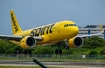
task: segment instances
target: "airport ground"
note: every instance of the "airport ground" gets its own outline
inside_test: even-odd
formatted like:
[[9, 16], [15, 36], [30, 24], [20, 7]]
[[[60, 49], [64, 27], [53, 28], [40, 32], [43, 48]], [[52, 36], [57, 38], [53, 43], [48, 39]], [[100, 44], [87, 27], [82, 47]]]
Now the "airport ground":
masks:
[[[58, 66], [50, 66], [52, 65], [48, 66], [48, 68], [105, 68], [105, 67], [95, 66], [64, 66], [60, 65], [62, 66], [56, 65]], [[36, 66], [0, 66], [0, 68], [40, 68], [42, 67]]]
[[[49, 68], [105, 68], [105, 63], [103, 62], [40, 62]], [[0, 68], [42, 68], [40, 67], [35, 63], [31, 61], [0, 61]]]
[[44, 55], [46, 54], [42, 55], [38, 54], [40, 55], [30, 55], [32, 56], [28, 55], [19, 55], [5, 54], [7, 55], [3, 54], [1, 55], [0, 56], [0, 68], [42, 68], [35, 63], [33, 61], [34, 57], [36, 59], [49, 68], [105, 68], [105, 59], [104, 55], [100, 56], [102, 55], [97, 56], [99, 55], [95, 56], [94, 54], [94, 56], [90, 56], [89, 58], [89, 56], [85, 56], [85, 58], [82, 57], [82, 55]]

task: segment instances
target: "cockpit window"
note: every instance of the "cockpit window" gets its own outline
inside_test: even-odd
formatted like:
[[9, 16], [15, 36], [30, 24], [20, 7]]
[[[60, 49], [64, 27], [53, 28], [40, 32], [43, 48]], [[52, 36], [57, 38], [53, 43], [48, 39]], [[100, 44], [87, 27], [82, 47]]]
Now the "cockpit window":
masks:
[[65, 24], [64, 27], [73, 26], [77, 26], [74, 24]]
[[76, 26], [76, 24], [73, 25]]

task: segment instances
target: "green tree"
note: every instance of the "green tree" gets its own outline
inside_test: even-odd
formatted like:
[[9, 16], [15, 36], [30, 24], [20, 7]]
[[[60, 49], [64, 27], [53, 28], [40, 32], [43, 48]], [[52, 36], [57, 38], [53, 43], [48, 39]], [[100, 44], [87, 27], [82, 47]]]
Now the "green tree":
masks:
[[45, 47], [40, 46], [37, 46], [34, 48], [34, 52], [32, 53], [37, 54], [54, 54], [54, 49], [50, 46], [43, 46]]
[[100, 52], [101, 55], [105, 55], [105, 49], [102, 49]]
[[90, 55], [97, 55], [99, 53], [95, 50], [91, 50], [89, 54]]
[[74, 54], [72, 53], [76, 50], [72, 49], [63, 49], [63, 54]]
[[0, 54], [6, 53], [4, 52], [6, 51], [4, 46], [2, 45], [0, 45]]
[[90, 38], [86, 38], [84, 41], [84, 45], [83, 48], [87, 48], [92, 49], [99, 47], [101, 47], [105, 46], [105, 41], [103, 39], [96, 36]]

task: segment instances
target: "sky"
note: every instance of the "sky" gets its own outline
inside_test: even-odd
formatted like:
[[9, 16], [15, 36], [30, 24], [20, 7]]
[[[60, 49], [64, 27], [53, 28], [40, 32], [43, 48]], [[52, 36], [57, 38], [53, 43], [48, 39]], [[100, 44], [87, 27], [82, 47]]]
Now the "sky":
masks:
[[105, 0], [0, 0], [0, 34], [11, 35], [12, 33], [11, 23], [10, 16], [10, 10], [13, 9], [17, 17], [19, 23], [22, 29], [25, 30], [36, 27], [49, 24], [58, 22], [64, 20], [70, 20], [76, 23], [76, 25], [81, 26], [92, 25], [96, 24], [97, 25], [101, 23], [105, 25]]

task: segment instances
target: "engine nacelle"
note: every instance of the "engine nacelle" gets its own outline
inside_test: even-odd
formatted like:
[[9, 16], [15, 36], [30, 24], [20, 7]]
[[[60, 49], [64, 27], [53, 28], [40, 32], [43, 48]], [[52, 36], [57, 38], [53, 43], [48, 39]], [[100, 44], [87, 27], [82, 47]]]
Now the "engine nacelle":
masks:
[[78, 37], [74, 37], [76, 38], [69, 39], [68, 44], [70, 48], [77, 48], [82, 46], [83, 45], [83, 41], [82, 38]]
[[36, 45], [36, 40], [32, 37], [31, 37], [27, 36], [29, 37], [24, 37], [20, 42], [20, 46], [25, 49], [33, 47]]

